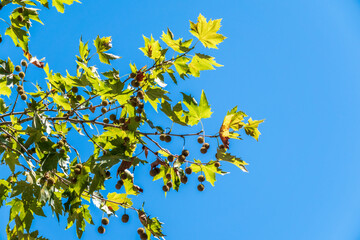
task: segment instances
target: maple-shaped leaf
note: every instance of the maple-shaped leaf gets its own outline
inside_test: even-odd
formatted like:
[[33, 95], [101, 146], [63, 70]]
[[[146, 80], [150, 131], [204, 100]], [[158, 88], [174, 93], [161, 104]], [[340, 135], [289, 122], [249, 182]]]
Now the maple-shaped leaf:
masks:
[[203, 172], [207, 181], [213, 186], [214, 186], [214, 182], [216, 181], [216, 174], [224, 175], [228, 172], [225, 172], [215, 166], [215, 161], [211, 161], [206, 164], [201, 164], [201, 161], [197, 160], [194, 160], [194, 164], [191, 164], [191, 168], [194, 173]]
[[110, 60], [113, 60], [121, 58], [120, 56], [117, 56], [106, 52], [112, 48], [112, 41], [111, 37], [106, 37], [100, 38], [98, 35], [97, 37], [94, 41], [94, 44], [96, 48], [99, 58], [102, 63], [110, 64]]
[[245, 166], [245, 165], [249, 165], [247, 163], [240, 158], [238, 158], [234, 156], [229, 153], [227, 153], [225, 149], [218, 149], [216, 155], [217, 159], [220, 161], [224, 161], [229, 162], [240, 168], [242, 171], [247, 172], [248, 172]]
[[245, 124], [241, 121], [247, 116], [244, 112], [240, 111], [237, 111], [237, 107], [234, 107], [231, 111], [227, 113], [222, 124], [219, 132], [220, 138], [226, 148], [229, 148], [229, 140], [231, 137], [230, 130], [229, 132], [230, 127], [232, 130], [237, 131]]
[[65, 8], [64, 5], [65, 4], [69, 5], [73, 4], [74, 1], [80, 3], [81, 3], [80, 1], [76, 0], [54, 0], [52, 1], [53, 5], [54, 6], [55, 6], [58, 12], [64, 13]]
[[107, 206], [112, 208], [113, 211], [117, 211], [119, 209], [119, 205], [113, 202], [116, 202], [122, 204], [121, 206], [131, 207], [133, 203], [132, 203], [131, 199], [127, 197], [127, 194], [123, 193], [124, 194], [120, 194], [118, 193], [114, 192], [112, 193], [108, 193], [107, 198], [108, 201], [106, 203]]
[[184, 53], [189, 51], [190, 50], [189, 48], [192, 42], [192, 39], [188, 40], [184, 42], [183, 43], [182, 38], [175, 40], [174, 41], [174, 36], [172, 32], [171, 32], [169, 28], [166, 34], [163, 32], [161, 39], [171, 48], [175, 51], [180, 53]]
[[145, 47], [139, 49], [144, 53], [144, 55], [152, 59], [158, 59], [164, 55], [166, 51], [162, 50], [160, 45], [159, 42], [160, 41], [155, 40], [151, 35], [150, 39], [145, 36], [143, 36], [145, 43]]
[[216, 48], [217, 50], [217, 45], [223, 41], [226, 37], [222, 35], [217, 33], [219, 30], [221, 26], [221, 19], [213, 20], [211, 19], [207, 22], [205, 17], [200, 14], [197, 20], [197, 24], [190, 21], [190, 29], [191, 27], [190, 33], [194, 35], [196, 37], [202, 42], [205, 47], [210, 48]]
[[252, 118], [249, 118], [248, 121], [248, 123], [244, 125], [244, 129], [247, 135], [254, 137], [257, 141], [261, 133], [260, 132], [258, 129], [258, 125], [263, 122], [265, 121], [263, 120], [252, 120]]
[[210, 117], [212, 113], [204, 91], [202, 91], [201, 99], [199, 104], [196, 102], [194, 98], [190, 96], [183, 93], [183, 101], [184, 105], [188, 108], [188, 112], [183, 113], [188, 119], [188, 124], [192, 126], [197, 124], [201, 119], [206, 118], [210, 118]]
[[222, 67], [224, 65], [218, 64], [214, 59], [216, 58], [206, 55], [197, 53], [192, 59], [192, 60], [188, 65], [189, 69], [191, 73], [194, 77], [200, 77], [200, 71], [209, 70], [215, 70], [214, 66], [218, 67]]

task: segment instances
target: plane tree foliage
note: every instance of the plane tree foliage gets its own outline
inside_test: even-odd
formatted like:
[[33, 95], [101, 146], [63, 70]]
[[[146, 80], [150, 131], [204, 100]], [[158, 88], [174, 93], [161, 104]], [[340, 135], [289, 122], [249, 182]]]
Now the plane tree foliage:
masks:
[[[10, 206], [9, 221], [5, 229], [8, 239], [47, 239], [31, 226], [35, 217], [47, 217], [43, 209], [50, 209], [57, 220], [66, 219], [67, 229], [73, 227], [80, 239], [87, 224], [95, 224], [88, 206], [93, 205], [106, 214], [98, 228], [100, 234], [104, 233], [110, 217], [120, 217], [125, 224], [130, 218], [122, 209], [132, 210], [137, 213], [140, 227], [137, 231], [140, 239], [165, 238], [163, 223], [143, 206], [135, 206], [132, 200], [144, 191], [134, 171], [138, 167], [147, 168], [154, 181], [158, 179], [166, 195], [180, 191], [190, 175], [196, 175], [199, 181], [198, 190], [203, 191], [207, 182], [213, 186], [217, 176], [227, 174], [222, 164], [226, 162], [233, 164], [245, 172], [247, 163], [230, 152], [230, 139], [241, 140], [241, 134], [246, 134], [258, 140], [260, 133], [257, 126], [264, 120], [253, 120], [235, 106], [225, 114], [223, 122], [219, 122], [219, 131], [206, 136], [202, 120], [211, 117], [212, 111], [204, 90], [198, 100], [186, 93], [170, 92], [164, 88], [169, 80], [180, 85], [179, 80], [200, 77], [201, 72], [223, 66], [206, 53], [207, 49], [216, 49], [226, 37], [219, 33], [222, 19], [208, 20], [200, 14], [195, 22], [190, 21], [191, 39], [176, 38], [169, 28], [157, 40], [150, 36], [143, 36], [144, 44], [140, 49], [152, 63], [149, 67], [129, 64], [128, 73], [121, 73], [110, 65], [121, 57], [111, 51], [112, 41], [110, 36], [99, 36], [91, 42], [80, 39], [79, 52], [74, 61], [77, 71], [61, 74], [53, 71], [50, 64], [38, 59], [29, 47], [30, 31], [34, 22], [43, 23], [39, 15], [39, 9], [55, 7], [58, 12], [63, 13], [66, 5], [71, 5], [78, 0], [1, 0], [0, 10], [11, 9], [10, 17], [0, 19], [7, 29], [0, 33], [0, 44], [15, 44], [24, 58], [20, 63], [13, 63], [11, 56], [0, 60], [0, 154], [1, 168], [8, 168], [9, 176], [3, 176], [0, 180], [0, 206]], [[74, 136], [81, 141], [87, 141], [93, 151], [88, 159], [82, 158], [82, 151], [70, 140]], [[192, 158], [186, 146], [190, 138], [196, 138], [203, 159]], [[173, 138], [180, 138], [184, 143], [178, 153], [169, 151]], [[43, 79], [38, 82], [30, 81], [34, 68], [43, 69]], [[109, 178], [119, 178], [114, 189], [106, 190], [105, 183]], [[92, 63], [97, 58], [108, 70], [101, 73]], [[194, 129], [193, 133], [172, 132], [174, 124], [185, 129]], [[146, 113], [152, 108], [158, 113], [156, 118], [149, 118]], [[174, 94], [180, 94], [182, 100], [178, 102], [171, 101]]]

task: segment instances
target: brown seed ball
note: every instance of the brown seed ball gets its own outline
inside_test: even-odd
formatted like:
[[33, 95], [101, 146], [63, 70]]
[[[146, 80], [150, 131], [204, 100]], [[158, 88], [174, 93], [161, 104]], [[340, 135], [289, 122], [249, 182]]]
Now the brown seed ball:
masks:
[[142, 233], [140, 236], [140, 239], [143, 240], [147, 240], [148, 238], [147, 234], [146, 233]]
[[138, 234], [140, 235], [144, 233], [146, 231], [142, 228], [138, 228], [137, 231]]
[[106, 178], [109, 178], [111, 175], [110, 171], [106, 171], [105, 176], [106, 174]]
[[170, 135], [166, 135], [165, 140], [165, 142], [169, 143], [170, 141], [171, 143], [171, 136]]
[[80, 168], [76, 168], [75, 167], [74, 172], [76, 175], [80, 175], [81, 173], [81, 169]]
[[104, 115], [107, 111], [107, 110], [104, 106], [101, 110], [101, 111]]
[[123, 223], [127, 223], [129, 220], [129, 215], [125, 214], [121, 216], [123, 217], [121, 219]]
[[204, 154], [207, 153], [207, 149], [205, 147], [201, 147], [200, 152]]
[[165, 134], [161, 134], [160, 136], [160, 140], [162, 141], [166, 141], [165, 140], [166, 135]]
[[50, 177], [47, 179], [47, 185], [49, 186], [53, 186], [53, 185], [55, 182], [54, 178]]
[[202, 137], [198, 137], [197, 141], [199, 142], [197, 143], [203, 144], [204, 142], [204, 138]]
[[199, 183], [200, 182], [204, 182], [205, 180], [205, 176], [203, 175], [199, 175], [198, 178]]
[[189, 156], [189, 151], [187, 150], [183, 150], [182, 153], [182, 155], [186, 156], [185, 157]]
[[17, 91], [23, 90], [23, 86], [21, 85], [20, 85], [17, 87]]
[[107, 124], [109, 123], [109, 119], [108, 118], [104, 118], [103, 121], [106, 125]]
[[59, 148], [60, 146], [60, 148], [64, 146], [64, 141], [60, 140], [57, 144]]
[[137, 110], [136, 108], [136, 113], [140, 113], [139, 114], [143, 112], [143, 109], [142, 108], [138, 108]]
[[197, 187], [198, 191], [202, 192], [205, 188], [206, 187], [202, 184], [199, 184]]
[[128, 76], [131, 78], [135, 78], [136, 77], [136, 73], [132, 73]]
[[105, 233], [105, 228], [103, 226], [99, 226], [98, 229], [98, 233], [102, 234]]
[[166, 176], [167, 179], [170, 180], [171, 180], [172, 177], [170, 173], [167, 173]]
[[75, 169], [76, 168], [82, 169], [83, 167], [83, 165], [79, 163], [75, 165]]
[[[2, 41], [2, 37], [0, 35], [0, 44]], [[0, 11], [2, 9], [2, 5], [0, 3]]]
[[23, 79], [25, 78], [25, 73], [24, 72], [20, 72], [19, 75], [20, 78]]
[[219, 148], [221, 150], [225, 150], [225, 146], [224, 145], [220, 145]]
[[19, 14], [20, 12], [20, 14], [24, 12], [24, 9], [23, 8], [18, 8], [17, 10]]
[[144, 103], [140, 102], [139, 101], [138, 108], [139, 108], [143, 109], [144, 107]]
[[47, 180], [50, 176], [49, 172], [46, 172], [44, 175], [44, 176]]
[[81, 101], [82, 100], [82, 96], [81, 95], [77, 95], [76, 98], [77, 101]]
[[149, 173], [151, 175], [149, 176], [155, 177], [158, 173], [158, 172], [157, 168], [152, 168], [154, 169], [151, 169]]
[[134, 80], [131, 81], [131, 86], [135, 88], [139, 87], [140, 85], [140, 83], [138, 81]]
[[181, 183], [186, 184], [188, 180], [188, 179], [186, 175], [182, 175], [181, 178]]
[[59, 153], [63, 155], [65, 154], [65, 150], [63, 149], [64, 148], [60, 149]]
[[26, 99], [27, 101], [27, 95], [26, 94], [22, 94], [21, 97], [21, 99], [25, 101]]
[[123, 185], [117, 184], [116, 183], [115, 188], [118, 190], [120, 190], [122, 186]]
[[182, 163], [185, 161], [186, 157], [184, 155], [180, 155], [178, 158], [179, 162]]
[[174, 160], [174, 156], [173, 155], [169, 155], [167, 158], [169, 162], [173, 162]]
[[24, 59], [23, 61], [22, 59], [21, 64], [23, 67], [27, 67], [28, 65], [26, 61]]
[[101, 223], [104, 225], [108, 225], [109, 223], [109, 219], [107, 218], [102, 218]]
[[170, 190], [173, 186], [173, 184], [170, 180], [169, 183], [168, 181], [166, 185], [169, 187]]
[[130, 138], [128, 137], [126, 137], [123, 139], [125, 143], [129, 143], [130, 142]]
[[77, 93], [78, 92], [78, 88], [76, 87], [72, 87], [72, 91], [73, 93]]
[[117, 120], [116, 119], [116, 115], [115, 114], [111, 114], [110, 116], [110, 120], [113, 121]]
[[17, 92], [21, 95], [23, 95], [25, 93], [23, 89], [22, 89]]
[[128, 179], [126, 178], [128, 177], [126, 173], [122, 173], [120, 177], [122, 180]]
[[24, 20], [24, 19], [22, 15], [19, 15], [17, 18], [17, 19], [19, 22], [23, 22]]
[[136, 116], [135, 119], [136, 122], [140, 122], [141, 121], [141, 117], [140, 116]]
[[168, 192], [170, 190], [168, 186], [166, 185], [165, 184], [162, 188], [162, 189], [164, 192]]
[[125, 123], [126, 119], [123, 117], [122, 116], [119, 120], [120, 123]]
[[72, 178], [71, 179], [71, 183], [76, 184], [77, 183], [77, 179], [78, 178], [74, 177]]
[[141, 99], [144, 99], [144, 92], [142, 91], [138, 91], [137, 93], [137, 97]]
[[204, 143], [203, 146], [204, 147], [207, 149], [209, 149], [210, 145], [209, 143]]
[[188, 168], [185, 168], [185, 173], [189, 175], [192, 173], [192, 169], [190, 167], [186, 167]]
[[124, 184], [123, 180], [119, 180], [118, 182], [117, 180], [117, 184], [122, 185]]
[[221, 166], [220, 162], [215, 162], [214, 166], [217, 168], [219, 168]]
[[120, 123], [121, 122], [117, 119], [115, 119], [113, 123], [119, 125]]
[[48, 139], [46, 136], [42, 136], [40, 139], [40, 141], [44, 142], [49, 140]]
[[107, 100], [103, 100], [102, 102], [102, 106], [108, 106], [109, 102]]
[[18, 65], [15, 67], [15, 71], [20, 72], [21, 71], [21, 67]]
[[125, 131], [128, 130], [128, 125], [127, 124], [123, 124], [121, 127], [121, 129]]

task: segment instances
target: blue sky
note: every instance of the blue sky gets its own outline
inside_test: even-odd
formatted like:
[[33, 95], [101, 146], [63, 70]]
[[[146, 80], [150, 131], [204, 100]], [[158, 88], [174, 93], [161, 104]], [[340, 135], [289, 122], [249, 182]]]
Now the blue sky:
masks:
[[[51, 68], [62, 73], [67, 69], [74, 71], [80, 36], [91, 42], [97, 35], [113, 37], [113, 53], [124, 57], [113, 64], [125, 74], [129, 71], [128, 62], [133, 62], [140, 66], [146, 64], [146, 59], [138, 48], [143, 46], [142, 34], [156, 38], [169, 27], [177, 37], [189, 37], [189, 20], [195, 21], [200, 12], [207, 18], [223, 18], [221, 33], [228, 37], [216, 50], [206, 51], [225, 67], [203, 73], [201, 78], [182, 82], [176, 87], [170, 84], [167, 88], [171, 91], [190, 93], [198, 98], [204, 88], [214, 113], [212, 118], [204, 121], [208, 133], [216, 133], [227, 111], [236, 105], [255, 119], [267, 119], [260, 129], [262, 134], [258, 142], [248, 137], [243, 141], [231, 142], [231, 152], [240, 156], [249, 163], [249, 173], [245, 174], [235, 167], [228, 165], [224, 168], [232, 173], [218, 178], [214, 188], [207, 184], [204, 193], [197, 192], [195, 176], [179, 193], [172, 192], [165, 198], [162, 192], [160, 182], [151, 182], [147, 169], [138, 170], [139, 182], [146, 192], [134, 202], [138, 204], [145, 200], [145, 209], [165, 222], [165, 232], [170, 240], [185, 239], [204, 239], [208, 240], [227, 239], [261, 240], [265, 239], [288, 240], [335, 240], [340, 239], [349, 240], [360, 239], [360, 174], [359, 106], [360, 74], [360, 0], [307, 0], [287, 1], [283, 0], [175, 1], [100, 1], [90, 0], [66, 8], [65, 14], [56, 13], [54, 9], [40, 12], [45, 26], [35, 23], [32, 32], [30, 48], [34, 55], [45, 57]], [[139, 223], [134, 214], [130, 214], [130, 223], [122, 224], [118, 218], [111, 218], [106, 234], [99, 236], [96, 231], [101, 218], [101, 212], [93, 208], [95, 225], [88, 227], [83, 239], [136, 239]], [[58, 222], [54, 219], [44, 218], [36, 220], [34, 227], [51, 239], [75, 239], [75, 229], [64, 231], [65, 221]], [[20, 61], [20, 50], [11, 47], [0, 45], [0, 59], [11, 55], [13, 60]], [[78, 137], [79, 146], [85, 157], [91, 150], [90, 145], [82, 143]], [[0, 224], [5, 227], [8, 209], [2, 208]], [[44, 74], [39, 70], [33, 69], [33, 74], [41, 82]], [[198, 151], [198, 145], [192, 144], [189, 151]], [[1, 230], [0, 239], [5, 239], [5, 233]], [[0, 176], [5, 177], [4, 171], [0, 170]], [[4, 25], [0, 25], [0, 30], [4, 32]]]

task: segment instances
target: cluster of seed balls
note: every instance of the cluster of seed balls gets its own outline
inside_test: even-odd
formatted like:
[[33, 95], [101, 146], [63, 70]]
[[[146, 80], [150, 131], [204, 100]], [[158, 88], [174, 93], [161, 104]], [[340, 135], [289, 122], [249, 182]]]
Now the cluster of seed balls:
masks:
[[[26, 61], [24, 60], [21, 61], [21, 65], [22, 66], [18, 65], [15, 67], [15, 71], [19, 72], [18, 74], [21, 79], [24, 79], [25, 78], [25, 74], [22, 70], [21, 66], [25, 67], [25, 69], [28, 65]], [[17, 92], [18, 92], [22, 100], [27, 100], [27, 96], [24, 90], [22, 85], [19, 85], [17, 88]]]
[[[101, 226], [98, 227], [98, 233], [103, 234], [105, 233], [105, 226], [109, 224], [109, 219], [104, 217], [101, 221]], [[137, 232], [139, 235], [141, 240], [146, 240], [148, 238], [146, 233], [145, 232], [144, 228], [139, 228], [138, 227]], [[127, 223], [129, 219], [129, 215], [125, 214], [122, 217], [122, 222]]]
[[[199, 142], [197, 143], [203, 144], [200, 150], [201, 153], [205, 154], [210, 147], [210, 144], [205, 142], [203, 137], [198, 137], [197, 141]], [[171, 181], [172, 176], [168, 172], [165, 176], [168, 181], [162, 188], [164, 192], [168, 192], [173, 186], [173, 184]], [[177, 158], [180, 163], [184, 163], [186, 159], [187, 156], [189, 156], [189, 151], [185, 149], [182, 152]], [[199, 175], [197, 180], [201, 183], [197, 186], [198, 191], [203, 191], [206, 187], [202, 184], [205, 180], [205, 176], [203, 175]], [[160, 169], [156, 167], [155, 167], [150, 170], [150, 176], [154, 177], [158, 174], [160, 173]], [[161, 134], [160, 136], [160, 140], [163, 141], [170, 142], [171, 140], [171, 135]], [[180, 179], [183, 184], [187, 183], [188, 179], [186, 175], [181, 175]], [[190, 167], [186, 167], [184, 172], [188, 175], [192, 174], [192, 170]], [[173, 162], [175, 160], [175, 156], [170, 154], [167, 158], [169, 162]], [[215, 162], [214, 166], [218, 168], [220, 167], [220, 162], [218, 161], [216, 162]]]

